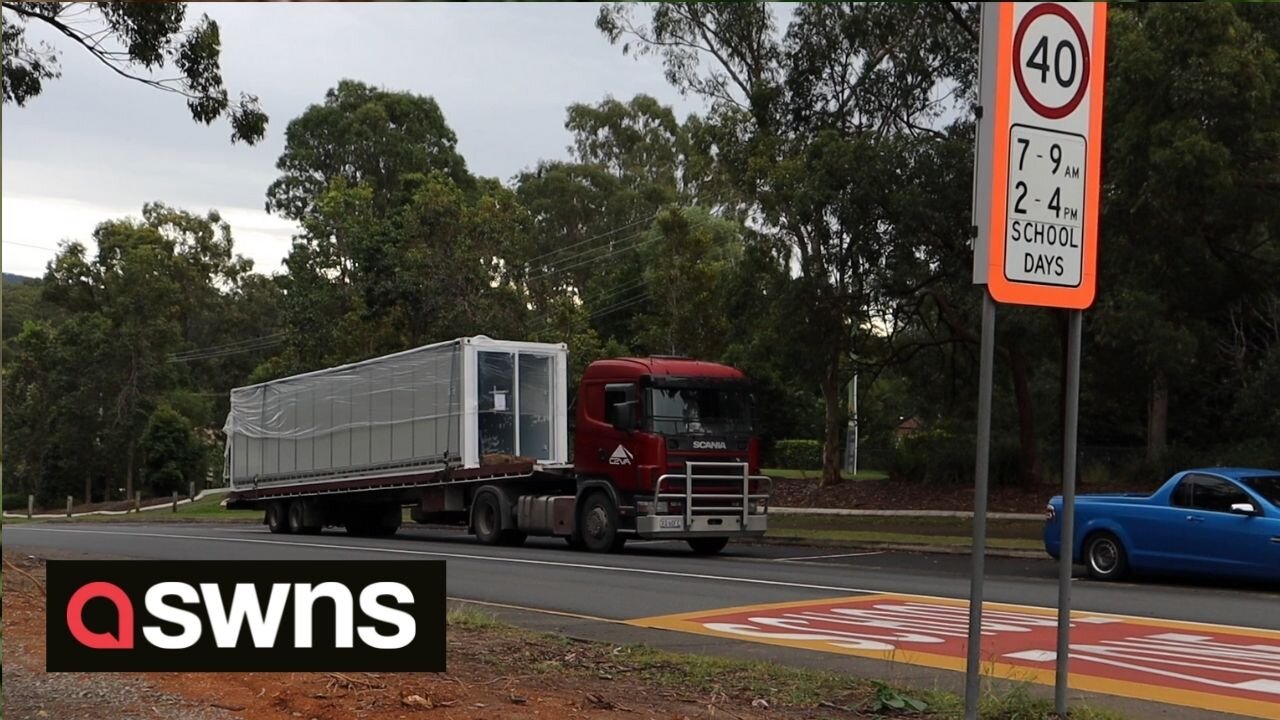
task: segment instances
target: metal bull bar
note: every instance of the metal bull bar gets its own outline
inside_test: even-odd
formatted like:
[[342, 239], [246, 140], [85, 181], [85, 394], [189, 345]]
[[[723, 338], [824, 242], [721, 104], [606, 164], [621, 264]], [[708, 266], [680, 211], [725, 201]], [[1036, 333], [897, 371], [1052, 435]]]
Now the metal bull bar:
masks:
[[[694, 501], [715, 501], [738, 500], [741, 504], [737, 507], [727, 504], [699, 505], [696, 509], [701, 514], [731, 513], [740, 514], [739, 531], [747, 531], [750, 526], [749, 519], [754, 501], [768, 499], [771, 486], [770, 478], [760, 475], [750, 475], [748, 463], [734, 462], [686, 461], [684, 474], [663, 474], [657, 480], [654, 490], [654, 500], [648, 515], [656, 515], [658, 503], [662, 501], [684, 500], [684, 520], [682, 529], [686, 532], [693, 531]], [[705, 481], [741, 481], [741, 493], [708, 493], [695, 491], [694, 480]], [[751, 493], [752, 480], [761, 482], [764, 486], [761, 492]], [[664, 492], [664, 485], [673, 484], [677, 489], [682, 482], [683, 489]], [[718, 468], [721, 472], [704, 472]]]

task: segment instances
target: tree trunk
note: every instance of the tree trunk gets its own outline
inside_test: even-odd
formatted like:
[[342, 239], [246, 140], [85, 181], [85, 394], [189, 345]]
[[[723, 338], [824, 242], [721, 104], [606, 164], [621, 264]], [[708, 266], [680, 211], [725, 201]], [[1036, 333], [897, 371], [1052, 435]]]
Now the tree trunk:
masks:
[[135, 440], [131, 439], [128, 444], [127, 457], [126, 480], [126, 499], [130, 499], [134, 497], [134, 472]]
[[1167, 375], [1163, 369], [1156, 371], [1153, 377], [1149, 397], [1147, 439], [1146, 457], [1148, 461], [1154, 461], [1163, 456], [1167, 449], [1168, 417], [1168, 398]]
[[84, 500], [85, 504], [90, 504], [92, 501], [92, 471], [86, 468], [84, 482]]
[[1024, 486], [1031, 486], [1039, 483], [1042, 471], [1035, 426], [1034, 407], [1028, 376], [1025, 356], [1015, 347], [1010, 347], [1008, 353], [1018, 413], [1020, 448], [1018, 468], [1019, 480]]
[[839, 380], [839, 361], [837, 357], [829, 362], [821, 384], [825, 410], [825, 418], [823, 456], [823, 472], [820, 487], [827, 487], [840, 481], [841, 477], [840, 473], [842, 465], [842, 443], [847, 419], [844, 414], [845, 407]]

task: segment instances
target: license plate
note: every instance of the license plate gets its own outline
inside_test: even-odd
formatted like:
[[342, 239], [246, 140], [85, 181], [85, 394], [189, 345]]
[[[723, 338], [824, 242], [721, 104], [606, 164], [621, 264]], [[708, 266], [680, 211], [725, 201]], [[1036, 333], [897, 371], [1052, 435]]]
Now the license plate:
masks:
[[664, 517], [659, 519], [659, 527], [662, 529], [681, 529], [683, 525], [683, 519], [678, 517]]

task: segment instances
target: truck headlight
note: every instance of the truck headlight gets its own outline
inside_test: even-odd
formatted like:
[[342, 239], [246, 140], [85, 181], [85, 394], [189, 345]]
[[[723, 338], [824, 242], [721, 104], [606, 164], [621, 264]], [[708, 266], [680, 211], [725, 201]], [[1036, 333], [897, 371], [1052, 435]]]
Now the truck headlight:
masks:
[[1045, 512], [1046, 522], [1051, 522], [1055, 520], [1056, 514], [1056, 510], [1052, 505], [1048, 505]]

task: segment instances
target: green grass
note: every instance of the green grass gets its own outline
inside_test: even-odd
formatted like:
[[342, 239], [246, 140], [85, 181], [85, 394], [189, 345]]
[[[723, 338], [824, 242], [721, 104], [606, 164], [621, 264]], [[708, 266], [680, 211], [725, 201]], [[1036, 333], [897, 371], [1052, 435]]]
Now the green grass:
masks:
[[70, 518], [39, 518], [28, 521], [24, 518], [5, 517], [3, 522], [201, 522], [256, 521], [262, 520], [262, 512], [255, 510], [227, 510], [219, 504], [226, 498], [225, 494], [207, 496], [197, 501], [178, 505], [176, 513], [169, 508], [150, 510], [136, 513], [132, 512], [123, 515], [107, 514], [88, 515]]
[[446, 621], [449, 626], [480, 630], [504, 627], [494, 615], [471, 605], [454, 605], [447, 610]]
[[[770, 515], [767, 538], [858, 544], [872, 543], [960, 547], [969, 547], [972, 540], [971, 520], [962, 518], [918, 518], [786, 515]], [[988, 546], [994, 549], [1019, 550], [1043, 550], [1042, 534], [1043, 524], [1038, 521], [990, 520], [988, 524]]]
[[[764, 468], [760, 472], [768, 477], [790, 479], [820, 479], [822, 472], [818, 470], [807, 470], [772, 468]], [[875, 470], [862, 470], [856, 473], [851, 473], [842, 471], [841, 476], [844, 480], [884, 480], [888, 478], [887, 472]]]
[[[891, 544], [954, 547], [969, 547], [972, 542], [972, 537], [927, 535], [900, 533], [883, 533], [868, 531], [846, 531], [791, 529], [771, 529], [766, 533], [766, 538], [847, 543], [852, 545], [865, 544]], [[987, 538], [987, 546], [992, 549], [1017, 550], [1038, 550], [1043, 548], [1043, 543], [1035, 540], [996, 538]]]

